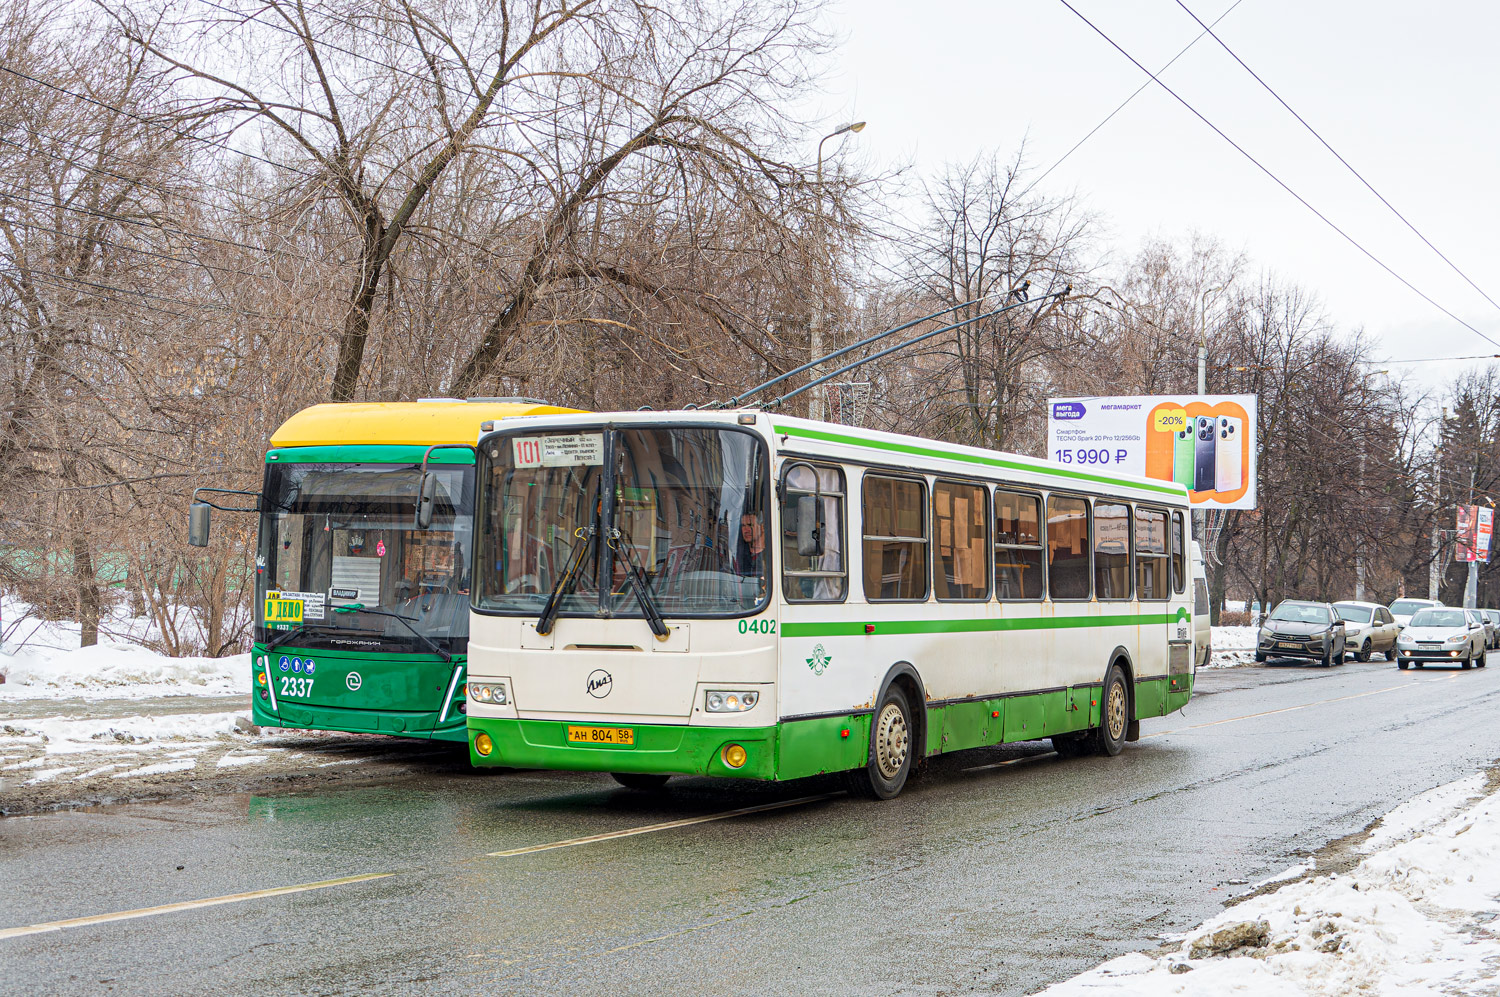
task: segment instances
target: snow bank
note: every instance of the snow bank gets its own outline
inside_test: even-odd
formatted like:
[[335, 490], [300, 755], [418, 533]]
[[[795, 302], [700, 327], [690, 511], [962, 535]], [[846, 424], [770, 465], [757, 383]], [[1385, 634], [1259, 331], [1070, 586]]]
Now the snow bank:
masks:
[[1108, 994], [1129, 997], [1170, 994], [1207, 997], [1223, 995], [1399, 994], [1408, 997], [1473, 991], [1480, 980], [1493, 987], [1493, 963], [1500, 959], [1500, 941], [1487, 924], [1500, 910], [1500, 797], [1475, 795], [1484, 785], [1477, 777], [1435, 790], [1402, 805], [1381, 821], [1365, 846], [1369, 854], [1350, 872], [1301, 880], [1243, 902], [1185, 935], [1177, 952], [1129, 954], [1041, 992], [1048, 997]]
[[1233, 667], [1252, 662], [1258, 637], [1258, 628], [1250, 626], [1215, 626], [1211, 631], [1212, 658], [1208, 667], [1213, 668]]
[[[7, 598], [2, 605], [8, 633], [0, 652], [0, 671], [7, 676], [0, 688], [0, 702], [7, 700], [104, 695], [112, 699], [154, 698], [177, 695], [247, 695], [250, 691], [250, 666], [248, 653], [218, 658], [189, 657], [171, 658], [135, 643], [102, 637], [98, 645], [81, 649], [78, 623], [67, 621], [48, 622], [29, 616], [30, 606]], [[147, 622], [138, 618], [113, 619], [113, 632], [145, 637]]]
[[183, 751], [201, 750], [209, 742], [239, 734], [250, 729], [249, 709], [230, 712], [96, 718], [55, 717], [11, 720], [0, 727], [0, 744], [9, 749], [23, 746], [40, 747], [45, 754], [1, 768], [20, 768], [55, 761], [55, 756], [80, 752], [106, 750], [129, 753], [179, 748]]
[[219, 658], [172, 658], [136, 645], [104, 642], [94, 647], [59, 650], [31, 646], [14, 655], [0, 654], [0, 669], [8, 673], [5, 683], [0, 686], [0, 700], [31, 698], [58, 698], [99, 695], [111, 698], [152, 698], [177, 695], [248, 695], [250, 691], [250, 655], [243, 654]]

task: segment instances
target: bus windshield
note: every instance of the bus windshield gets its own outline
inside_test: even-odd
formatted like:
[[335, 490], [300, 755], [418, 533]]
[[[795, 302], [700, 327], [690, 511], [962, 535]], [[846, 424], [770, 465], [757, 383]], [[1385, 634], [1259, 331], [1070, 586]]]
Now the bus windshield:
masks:
[[[296, 646], [352, 650], [377, 649], [432, 653], [433, 644], [453, 654], [465, 651], [468, 631], [468, 556], [471, 546], [473, 465], [428, 464], [427, 474], [435, 481], [434, 514], [427, 530], [414, 529], [421, 465], [404, 463], [268, 463], [260, 528], [261, 558], [257, 579], [262, 611], [288, 602], [301, 604], [291, 625], [261, 618], [260, 639], [272, 640], [294, 628]], [[354, 604], [379, 613], [349, 611]]]
[[[728, 427], [632, 427], [528, 433], [503, 437], [491, 445], [481, 502], [474, 606], [478, 611], [538, 617], [554, 596], [560, 616], [643, 616], [643, 601], [652, 603], [662, 615], [674, 617], [744, 615], [757, 611], [768, 598], [770, 547], [767, 534], [768, 476], [765, 447], [755, 434]], [[604, 495], [606, 461], [614, 465], [612, 495]], [[632, 572], [645, 583], [631, 584]]]

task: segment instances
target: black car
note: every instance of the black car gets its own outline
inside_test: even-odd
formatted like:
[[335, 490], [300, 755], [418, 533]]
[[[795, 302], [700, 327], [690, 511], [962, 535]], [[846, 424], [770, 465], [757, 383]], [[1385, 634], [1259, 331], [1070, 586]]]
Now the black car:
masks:
[[1271, 657], [1296, 657], [1321, 661], [1326, 667], [1345, 661], [1346, 637], [1344, 621], [1329, 603], [1285, 599], [1276, 607], [1262, 624], [1258, 639], [1255, 660], [1262, 663]]

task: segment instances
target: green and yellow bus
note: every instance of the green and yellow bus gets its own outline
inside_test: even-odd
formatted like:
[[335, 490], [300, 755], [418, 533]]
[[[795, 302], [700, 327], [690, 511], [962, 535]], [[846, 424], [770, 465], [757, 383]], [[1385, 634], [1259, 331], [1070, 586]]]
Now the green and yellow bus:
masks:
[[259, 501], [259, 544], [256, 557], [257, 623], [252, 656], [253, 722], [262, 726], [373, 733], [461, 741], [465, 738], [464, 701], [475, 480], [475, 443], [482, 430], [509, 418], [576, 411], [525, 399], [433, 400], [416, 402], [320, 404], [298, 412], [277, 429], [270, 440]]
[[855, 791], [884, 799], [898, 794], [915, 762], [942, 752], [1048, 738], [1060, 754], [1119, 753], [1144, 718], [1164, 715], [1189, 701], [1195, 674], [1194, 581], [1202, 569], [1187, 538], [1188, 493], [1181, 484], [1056, 464], [1017, 455], [753, 411], [680, 411], [549, 416], [501, 425], [481, 438], [470, 634], [468, 735], [474, 764], [609, 772], [627, 787], [653, 788], [675, 773], [781, 780], [845, 771]]

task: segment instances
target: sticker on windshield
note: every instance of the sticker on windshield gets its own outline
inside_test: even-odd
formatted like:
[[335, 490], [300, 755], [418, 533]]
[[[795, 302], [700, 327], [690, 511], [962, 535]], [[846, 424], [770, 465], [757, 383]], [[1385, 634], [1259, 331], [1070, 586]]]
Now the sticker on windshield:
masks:
[[334, 587], [329, 590], [329, 595], [331, 599], [355, 600], [359, 597], [359, 588], [346, 588]]
[[555, 436], [518, 437], [513, 440], [514, 466], [521, 468], [579, 466], [598, 466], [603, 464], [603, 433]]
[[[321, 592], [305, 592], [281, 591], [267, 593], [267, 604], [266, 617], [268, 622], [301, 622], [305, 620], [325, 620], [325, 594]], [[273, 601], [282, 604], [301, 603], [300, 608], [293, 610], [288, 606], [272, 606]], [[273, 616], [273, 608], [279, 615]]]

